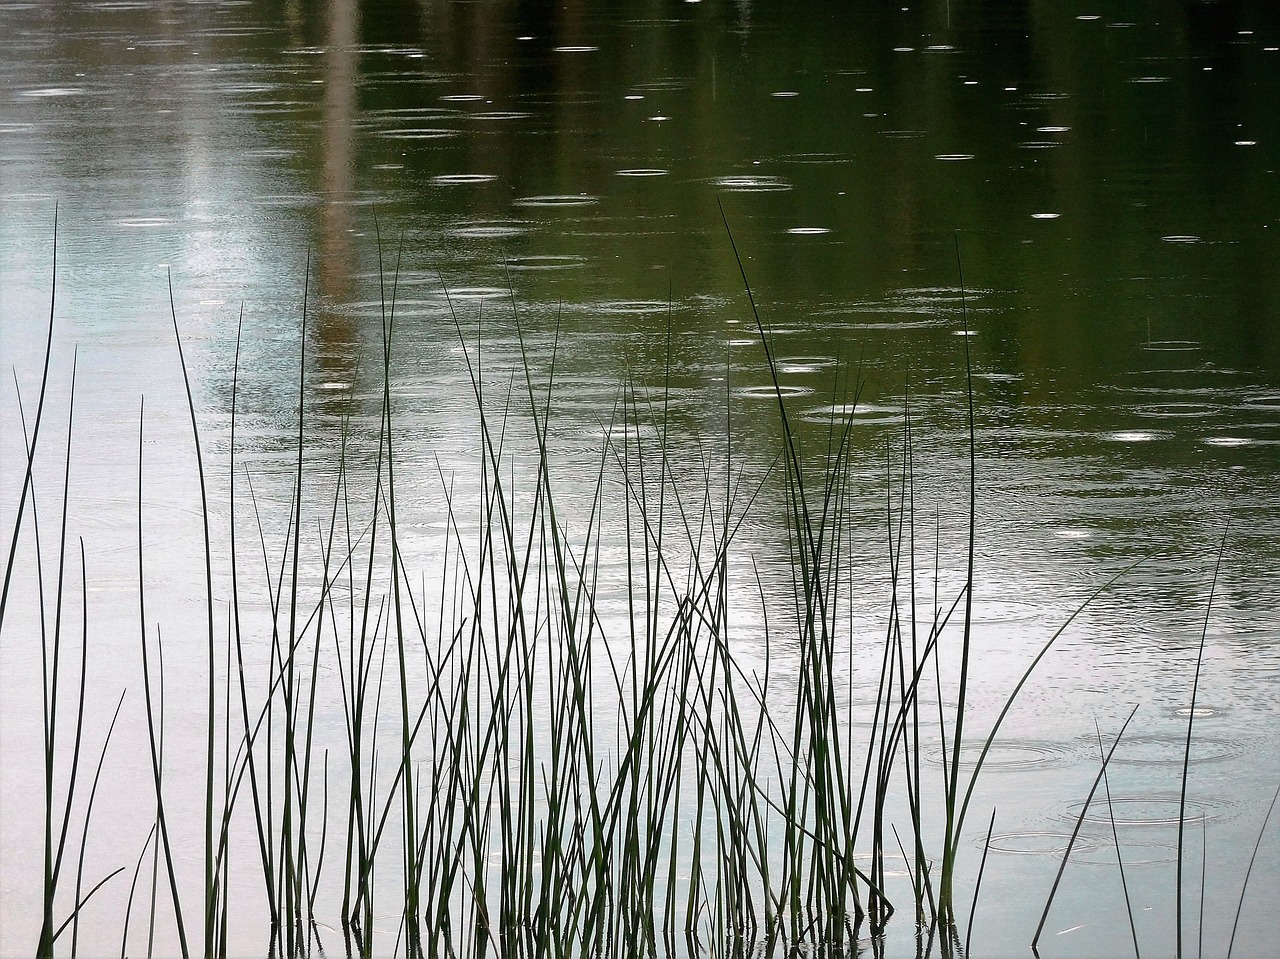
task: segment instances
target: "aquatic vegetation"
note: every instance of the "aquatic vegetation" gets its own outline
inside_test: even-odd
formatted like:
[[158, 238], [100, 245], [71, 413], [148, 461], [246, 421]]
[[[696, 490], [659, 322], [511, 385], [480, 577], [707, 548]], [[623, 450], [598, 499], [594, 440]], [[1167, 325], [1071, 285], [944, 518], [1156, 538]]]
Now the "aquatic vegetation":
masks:
[[[397, 265], [381, 269], [381, 388], [371, 448], [354, 455], [362, 436], [344, 416], [337, 469], [314, 465], [306, 422], [308, 289], [303, 295], [292, 491], [287, 504], [261, 503], [237, 450], [239, 343], [230, 396], [225, 582], [220, 578], [201, 432], [177, 311], [170, 305], [199, 477], [204, 599], [199, 622], [207, 683], [200, 697], [165, 706], [165, 649], [173, 645], [149, 610], [146, 407], [138, 417], [136, 594], [149, 780], [137, 806], [153, 819], [110, 933], [81, 929], [85, 904], [130, 867], [125, 861], [82, 892], [91, 813], [119, 710], [139, 707], [121, 691], [84, 806], [77, 816], [91, 640], [84, 544], [79, 687], [68, 693], [62, 664], [75, 380], [68, 401], [57, 568], [50, 629], [43, 630], [45, 747], [43, 920], [36, 954], [54, 955], [64, 931], [99, 951], [121, 926], [121, 954], [171, 940], [183, 955], [226, 956], [250, 915], [260, 916], [263, 951], [298, 956], [341, 937], [349, 954], [457, 955], [778, 954], [809, 948], [850, 956], [909, 905], [923, 954], [966, 955], [995, 823], [993, 812], [966, 917], [957, 898], [962, 832], [978, 780], [1017, 696], [1078, 613], [1133, 566], [1099, 585], [1039, 648], [986, 731], [974, 738], [965, 723], [970, 679], [976, 485], [972, 390], [968, 391], [969, 469], [965, 584], [946, 602], [919, 599], [912, 409], [903, 409], [901, 461], [885, 463], [890, 601], [881, 638], [855, 637], [848, 605], [865, 577], [852, 537], [858, 383], [831, 399], [825, 429], [801, 428], [788, 404], [769, 331], [742, 276], [777, 405], [779, 453], [761, 476], [741, 466], [729, 430], [720, 449], [689, 452], [670, 443], [671, 392], [622, 383], [589, 478], [589, 501], [567, 501], [557, 483], [551, 428], [557, 402], [556, 349], [547, 370], [533, 368], [518, 304], [512, 303], [522, 356], [495, 397], [484, 357], [484, 328], [452, 313], [477, 415], [477, 475], [459, 480], [408, 446], [394, 400]], [[770, 483], [784, 506], [780, 536], [793, 578], [781, 594], [760, 577], [744, 592], [738, 542]], [[56, 311], [51, 307], [49, 341], [0, 605], [1, 632], [15, 559], [31, 530], [42, 617], [46, 609], [34, 468], [45, 410]], [[443, 568], [417, 576], [405, 566], [407, 527], [397, 509], [408, 483], [438, 485]], [[175, 722], [203, 729], [203, 796], [175, 795], [164, 747]], [[199, 887], [180, 876], [175, 818], [200, 818]], [[870, 724], [855, 724], [854, 661], [876, 660]], [[1078, 816], [1063, 868], [1099, 783], [1104, 785], [1113, 834], [1116, 820], [1105, 773], [1125, 728], [1119, 731]], [[62, 868], [72, 821], [82, 824], [74, 893], [69, 895]], [[69, 773], [54, 777], [67, 748], [58, 737], [60, 708], [75, 711]], [[1196, 698], [1192, 690], [1178, 819], [1181, 837]], [[890, 862], [904, 868], [910, 900], [894, 902]], [[243, 875], [261, 877], [261, 906], [245, 906]], [[959, 678], [945, 677], [940, 649], [957, 649]], [[263, 583], [255, 590], [244, 568], [260, 553]], [[133, 923], [138, 882], [147, 897], [145, 922]], [[258, 531], [248, 548], [236, 534], [241, 516]], [[327, 747], [335, 714], [342, 748]], [[922, 731], [936, 724], [940, 749]], [[942, 705], [954, 681], [956, 706]]]

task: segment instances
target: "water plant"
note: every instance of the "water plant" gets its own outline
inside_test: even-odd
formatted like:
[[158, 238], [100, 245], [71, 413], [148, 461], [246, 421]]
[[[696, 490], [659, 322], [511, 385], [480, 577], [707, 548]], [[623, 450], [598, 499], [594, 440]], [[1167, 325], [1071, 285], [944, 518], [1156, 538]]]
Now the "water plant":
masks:
[[[132, 916], [139, 883], [148, 902], [144, 947], [225, 957], [243, 941], [241, 910], [265, 912], [261, 938], [270, 954], [305, 955], [340, 936], [348, 954], [567, 956], [630, 954], [852, 954], [881, 937], [896, 908], [918, 929], [920, 954], [967, 955], [996, 814], [989, 823], [962, 939], [960, 844], [980, 773], [1019, 694], [1074, 619], [1133, 565], [1098, 585], [1038, 648], [985, 733], [975, 738], [965, 722], [972, 652], [977, 439], [971, 378], [967, 385], [968, 484], [963, 586], [928, 609], [918, 595], [915, 456], [909, 403], [899, 450], [885, 449], [884, 509], [889, 601], [882, 635], [858, 636], [850, 603], [861, 582], [854, 515], [860, 374], [845, 366], [825, 429], [801, 430], [782, 390], [775, 346], [729, 233], [776, 400], [779, 450], [766, 469], [748, 468], [730, 425], [715, 446], [677, 447], [671, 433], [670, 336], [661, 387], [623, 380], [579, 499], [565, 500], [553, 445], [560, 352], [558, 321], [545, 330], [545, 368], [534, 361], [532, 326], [513, 297], [509, 313], [520, 357], [513, 368], [493, 368], [486, 353], [486, 316], [464, 316], [441, 279], [476, 412], [475, 476], [463, 480], [406, 448], [394, 381], [398, 265], [379, 269], [381, 315], [375, 428], [361, 433], [343, 413], [335, 470], [318, 470], [306, 427], [309, 264], [305, 270], [288, 501], [258, 500], [253, 473], [238, 451], [240, 330], [230, 392], [225, 595], [219, 590], [215, 521], [198, 410], [170, 286], [170, 312], [198, 473], [204, 591], [199, 627], [205, 684], [199, 702], [165, 706], [165, 650], [173, 643], [149, 603], [145, 401], [138, 410], [136, 595], [152, 821], [117, 913], [123, 954], [144, 950]], [[26, 519], [31, 525], [45, 672], [44, 891], [37, 955], [50, 956], [70, 923], [72, 954], [89, 938], [79, 922], [86, 902], [131, 865], [126, 860], [83, 892], [91, 810], [125, 692], [120, 691], [80, 820], [75, 815], [90, 649], [87, 559], [81, 542], [80, 684], [67, 694], [62, 675], [64, 584], [73, 453], [74, 361], [62, 474], [57, 575], [47, 618], [34, 466], [54, 343], [52, 306], [41, 391], [30, 434], [4, 589], [5, 602]], [[441, 566], [417, 581], [408, 566], [403, 501], [409, 483], [436, 489]], [[791, 581], [768, 583], [738, 543], [766, 495], [781, 503], [780, 543]], [[176, 796], [166, 742], [176, 721], [201, 727], [203, 803]], [[200, 811], [200, 885], [184, 884], [174, 822]], [[868, 662], [875, 677], [869, 724], [855, 724], [854, 669]], [[946, 714], [941, 649], [959, 646], [958, 703]], [[75, 712], [68, 775], [56, 780], [60, 706]], [[74, 892], [68, 902], [61, 866], [73, 821], [82, 823]], [[888, 861], [901, 855], [911, 909], [894, 897]], [[245, 907], [244, 874], [259, 873], [262, 905]], [[922, 692], [937, 696], [938, 742], [921, 733], [933, 717]], [[1076, 824], [1076, 833], [1105, 775], [1116, 735]], [[257, 532], [248, 549], [237, 531], [248, 524]], [[943, 541], [935, 526], [934, 584]], [[1188, 721], [1183, 807], [1192, 735]], [[921, 760], [939, 757], [940, 779]], [[260, 583], [246, 572], [261, 557]]]

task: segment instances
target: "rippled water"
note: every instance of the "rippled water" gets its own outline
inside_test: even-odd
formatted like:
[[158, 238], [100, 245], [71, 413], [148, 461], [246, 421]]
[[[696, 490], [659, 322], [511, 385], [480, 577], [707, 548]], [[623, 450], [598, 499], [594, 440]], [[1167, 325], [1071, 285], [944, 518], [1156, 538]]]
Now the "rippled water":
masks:
[[[85, 542], [105, 661], [95, 719], [137, 681], [130, 590], [137, 411], [146, 395], [158, 614], [179, 621], [198, 607], [190, 563], [200, 534], [182, 388], [168, 311], [170, 277], [209, 456], [227, 456], [233, 354], [243, 315], [237, 448], [265, 503], [288, 503], [302, 308], [307, 304], [309, 442], [320, 478], [334, 473], [345, 421], [366, 439], [377, 431], [383, 290], [395, 274], [397, 326], [392, 386], [406, 431], [405, 528], [439, 531], [438, 470], [463, 476], [477, 463], [473, 402], [457, 331], [482, 329], [493, 398], [504, 394], [527, 354], [534, 376], [560, 379], [547, 444], [567, 465], [564, 482], [590, 475], [622, 383], [670, 390], [672, 441], [761, 470], [776, 456], [776, 401], [721, 210], [764, 318], [791, 420], [816, 441], [833, 416], [851, 416], [870, 579], [884, 583], [886, 471], [900, 470], [904, 429], [911, 427], [922, 569], [940, 528], [943, 589], [961, 583], [967, 484], [965, 362], [972, 361], [977, 443], [977, 726], [983, 729], [1034, 652], [1097, 584], [1141, 556], [1152, 556], [1084, 611], [1037, 673], [979, 792], [971, 825], [998, 809], [991, 854], [1009, 853], [986, 877], [976, 943], [1028, 942], [1028, 920], [1004, 904], [1047, 886], [1096, 766], [1093, 719], [1112, 731], [1135, 701], [1143, 704], [1112, 769], [1117, 826], [1132, 833], [1150, 942], [1167, 935], [1169, 810], [1200, 634], [1208, 632], [1191, 788], [1219, 884], [1206, 911], [1207, 943], [1222, 940], [1262, 813], [1280, 774], [1280, 549], [1280, 32], [1263, 7], [1227, 2], [1153, 7], [1127, 2], [1101, 9], [931, 2], [852, 13], [838, 3], [571, 4], [552, 12], [515, 2], [137, 3], [9, 3], [0, 8], [0, 350], [32, 418], [51, 286], [55, 203], [59, 214], [54, 391], [62, 417], [77, 347], [74, 517]], [[8, 638], [36, 627], [28, 601], [4, 640], [0, 953], [29, 950], [39, 790], [38, 656]], [[1092, 808], [1058, 954], [1119, 954], [1108, 823]], [[788, 581], [780, 491], [769, 486], [742, 541], [770, 583]], [[1254, 956], [1280, 932], [1262, 903], [1280, 888], [1273, 832], [1241, 928]], [[13, 384], [1, 395], [4, 522], [15, 512], [24, 440]], [[122, 775], [103, 790], [120, 817], [146, 764], [121, 747]], [[888, 593], [869, 589], [854, 600], [870, 636], [882, 631]], [[426, 533], [405, 547], [412, 567], [433, 569], [439, 541]], [[200, 688], [192, 667], [175, 664], [176, 697]], [[120, 847], [136, 856], [146, 825], [120, 829]], [[889, 937], [894, 955], [915, 948], [907, 928]], [[40, 493], [51, 504], [61, 479], [50, 466]], [[1209, 584], [1230, 521], [1211, 610]], [[134, 715], [122, 742], [146, 736]]]

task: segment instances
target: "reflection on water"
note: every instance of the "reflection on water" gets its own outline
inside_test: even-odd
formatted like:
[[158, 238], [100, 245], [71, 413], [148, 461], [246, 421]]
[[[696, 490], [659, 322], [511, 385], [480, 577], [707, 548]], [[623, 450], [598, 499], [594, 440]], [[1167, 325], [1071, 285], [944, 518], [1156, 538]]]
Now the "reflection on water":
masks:
[[[1261, 5], [1124, 2], [1083, 14], [1051, 4], [899, 4], [851, 15], [843, 3], [567, 3], [333, 0], [187, 4], [142, 0], [124, 4], [10, 3], [0, 10], [0, 349], [31, 416], [50, 286], [53, 204], [60, 206], [58, 388], [67, 386], [71, 346], [79, 344], [78, 443], [97, 486], [82, 507], [92, 567], [124, 597], [129, 580], [107, 558], [129, 548], [133, 431], [140, 396], [157, 412], [155, 467], [176, 493], [190, 492], [165, 277], [171, 274], [207, 446], [226, 456], [236, 327], [244, 314], [236, 445], [265, 501], [287, 502], [305, 286], [309, 457], [335, 475], [344, 435], [376, 438], [384, 304], [395, 298], [393, 392], [413, 442], [397, 452], [422, 478], [475, 465], [474, 415], [458, 336], [480, 343], [495, 403], [529, 356], [535, 380], [557, 371], [547, 444], [572, 463], [594, 461], [622, 383], [669, 391], [668, 432], [691, 449], [732, 450], [735, 462], [760, 471], [775, 460], [776, 406], [718, 201], [769, 332], [793, 426], [818, 443], [834, 415], [851, 417], [868, 556], [884, 559], [886, 474], [901, 465], [904, 429], [912, 429], [918, 536], [961, 556], [967, 474], [964, 358], [971, 357], [978, 450], [978, 615], [991, 656], [979, 708], [993, 705], [1036, 645], [1098, 581], [1145, 553], [1157, 556], [1081, 615], [1002, 755], [999, 791], [1026, 764], [1060, 803], [1092, 761], [1070, 750], [1122, 701], [1182, 708], [1222, 526], [1233, 517], [1210, 619], [1206, 723], [1200, 802], [1229, 787], [1242, 793], [1209, 826], [1213, 844], [1248, 843], [1249, 816], [1280, 772], [1275, 756], [1234, 746], [1276, 737], [1280, 517], [1280, 33]], [[1055, 851], [1059, 807], [1013, 799], [1018, 785], [986, 798], [1026, 820], [992, 838], [994, 851]], [[766, 580], [787, 581], [780, 492], [766, 486], [759, 521], [740, 533]], [[3, 516], [12, 516], [23, 436], [14, 388], [3, 391]], [[1126, 769], [1166, 770], [1164, 713], [1115, 760]], [[406, 479], [405, 528], [439, 529], [438, 502]], [[28, 744], [15, 692], [4, 703], [5, 768]], [[157, 539], [171, 544], [177, 583], [190, 513], [175, 506]], [[25, 822], [5, 816], [2, 870], [9, 875]], [[30, 939], [6, 905], [0, 952]], [[438, 547], [422, 540], [405, 547], [414, 567], [432, 568]], [[27, 802], [25, 779], [5, 776], [4, 808]], [[1165, 780], [1132, 784], [1138, 797], [1171, 789]], [[5, 643], [6, 670], [32, 666]]]

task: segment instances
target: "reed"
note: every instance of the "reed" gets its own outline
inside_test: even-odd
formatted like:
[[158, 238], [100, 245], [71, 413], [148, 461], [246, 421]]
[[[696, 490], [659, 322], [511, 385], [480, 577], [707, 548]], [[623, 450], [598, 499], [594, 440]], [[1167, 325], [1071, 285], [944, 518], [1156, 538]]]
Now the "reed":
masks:
[[[135, 892], [149, 897], [146, 953], [164, 945], [168, 922], [182, 954], [229, 955], [243, 904], [232, 899], [233, 875], [258, 870], [266, 951], [294, 958], [324, 946], [319, 917], [335, 915], [348, 955], [577, 957], [595, 955], [851, 953], [882, 936], [899, 903], [886, 861], [902, 856], [921, 954], [967, 955], [996, 815], [991, 815], [962, 941], [955, 903], [963, 829], [981, 770], [1016, 699], [1074, 618], [1133, 566], [1100, 585], [1042, 644], [980, 738], [967, 719], [972, 671], [977, 437], [972, 379], [966, 375], [969, 484], [963, 587], [940, 598], [941, 531], [935, 528], [932, 604], [920, 594], [914, 411], [908, 401], [900, 445], [884, 449], [883, 564], [856, 554], [854, 416], [863, 370], [842, 364], [826, 428], [801, 427], [789, 408], [771, 335], [729, 234], [777, 403], [777, 457], [756, 474], [736, 447], [732, 419], [717, 450], [672, 440], [671, 344], [656, 396], [630, 376], [600, 424], [600, 449], [569, 491], [559, 483], [555, 431], [563, 386], [558, 322], [545, 331], [547, 357], [536, 363], [533, 324], [510, 304], [519, 358], [512, 369], [492, 366], [483, 310], [472, 324], [443, 287], [476, 413], [476, 475], [460, 480], [441, 465], [410, 455], [395, 391], [398, 263], [379, 270], [381, 310], [375, 428], [363, 436], [344, 413], [335, 471], [311, 445], [307, 402], [310, 265], [304, 283], [287, 503], [264, 505], [239, 447], [240, 331], [231, 380], [229, 462], [206, 471], [198, 406], [170, 286], [170, 309], [200, 485], [206, 686], [198, 704], [165, 704], [165, 653], [172, 649], [152, 611], [144, 506], [145, 402], [138, 411], [137, 611], [154, 824], [137, 853], [122, 913], [121, 954], [134, 953]], [[73, 900], [59, 923], [59, 878], [77, 797], [91, 643], [84, 543], [78, 689], [67, 692], [63, 613], [75, 398], [73, 373], [63, 466], [57, 570], [45, 639], [44, 913], [37, 954], [52, 955], [63, 929], [72, 928], [70, 952], [95, 945], [82, 909], [128, 862], [83, 891], [90, 818], [123, 694], [105, 736], [83, 814]], [[740, 543], [767, 492], [780, 504], [789, 584], [767, 583]], [[427, 485], [434, 490], [441, 566], [419, 579], [408, 567], [404, 496]], [[203, 803], [178, 795], [164, 752], [175, 709], [202, 731]], [[52, 317], [40, 398], [29, 441], [9, 567], [29, 511], [42, 618], [46, 607], [33, 467], [53, 344]], [[880, 568], [888, 569], [884, 632], [858, 636], [852, 600]], [[186, 889], [180, 881], [175, 826], [201, 814], [202, 880]], [[958, 640], [960, 698], [954, 714], [921, 712], [930, 692], [943, 702], [942, 648]], [[209, 487], [224, 476], [231, 517], [220, 560]], [[875, 679], [866, 725], [854, 724], [854, 670], [865, 667]], [[942, 777], [928, 774], [929, 722], [939, 720]], [[53, 766], [69, 748], [65, 793], [58, 795]], [[226, 647], [218, 647], [214, 609], [226, 603]], [[1075, 832], [1105, 774], [1119, 735], [1106, 755]], [[185, 919], [198, 902], [203, 928], [191, 937]], [[340, 716], [337, 749], [326, 739], [327, 716]], [[256, 525], [257, 544], [239, 537], [237, 519]], [[977, 744], [978, 758], [966, 774], [961, 751]], [[249, 552], [261, 553], [261, 574], [248, 575]]]

